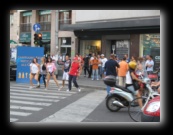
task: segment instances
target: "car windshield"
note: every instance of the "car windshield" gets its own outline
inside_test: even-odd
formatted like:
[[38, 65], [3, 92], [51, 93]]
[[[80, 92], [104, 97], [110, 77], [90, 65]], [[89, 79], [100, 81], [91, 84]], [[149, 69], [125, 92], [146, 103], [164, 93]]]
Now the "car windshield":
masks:
[[16, 63], [14, 61], [10, 61], [10, 65], [15, 65]]

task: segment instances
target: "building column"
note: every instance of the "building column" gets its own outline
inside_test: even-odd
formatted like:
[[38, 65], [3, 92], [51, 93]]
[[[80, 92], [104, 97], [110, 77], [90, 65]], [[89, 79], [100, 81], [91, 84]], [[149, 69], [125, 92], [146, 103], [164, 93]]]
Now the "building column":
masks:
[[56, 43], [56, 39], [55, 36], [57, 35], [56, 32], [56, 19], [59, 19], [57, 18], [56, 17], [56, 10], [52, 10], [51, 15], [51, 37], [50, 50], [50, 56], [52, 53], [55, 54], [57, 53]]
[[132, 55], [133, 56], [137, 58], [139, 57], [139, 51], [140, 39], [140, 35], [138, 34], [131, 34], [130, 37], [130, 59]]
[[34, 41], [34, 37], [35, 31], [33, 30], [33, 26], [37, 21], [37, 11], [36, 10], [32, 10], [32, 19], [31, 30], [32, 28], [31, 33], [31, 46], [35, 46]]

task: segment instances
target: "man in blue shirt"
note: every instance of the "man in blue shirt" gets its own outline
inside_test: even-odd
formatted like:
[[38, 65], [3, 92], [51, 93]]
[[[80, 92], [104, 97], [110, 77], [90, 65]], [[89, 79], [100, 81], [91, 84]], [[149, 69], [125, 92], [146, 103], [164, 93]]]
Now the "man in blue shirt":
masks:
[[[117, 74], [117, 68], [119, 68], [120, 67], [118, 63], [116, 63], [118, 62], [114, 60], [114, 56], [115, 57], [113, 53], [112, 55], [111, 53], [110, 58], [105, 64], [105, 66], [106, 76], [110, 75], [114, 75], [116, 78]], [[107, 86], [106, 90], [107, 88], [107, 94], [109, 94], [111, 88], [109, 87], [111, 86]]]

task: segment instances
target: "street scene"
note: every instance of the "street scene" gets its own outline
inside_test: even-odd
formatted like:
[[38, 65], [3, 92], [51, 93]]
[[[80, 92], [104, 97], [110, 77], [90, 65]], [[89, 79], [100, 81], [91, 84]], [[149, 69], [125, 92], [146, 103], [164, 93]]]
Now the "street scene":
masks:
[[25, 122], [53, 123], [60, 122], [109, 122], [160, 122], [160, 104], [160, 49], [160, 10], [10, 10], [10, 80], [10, 113], [10, 122]]
[[[29, 91], [29, 84], [16, 84], [15, 81], [11, 80], [10, 85], [10, 122], [135, 122], [131, 120], [128, 114], [127, 108], [125, 108], [120, 111], [115, 113], [110, 112], [106, 107], [105, 100], [106, 95], [106, 91], [104, 87], [98, 86], [92, 87], [95, 85], [90, 81], [92, 84], [87, 89], [87, 84], [81, 82], [81, 92], [78, 92], [74, 86], [71, 92], [66, 92], [67, 86], [58, 92], [56, 84], [51, 79], [50, 90], [45, 92], [43, 84], [40, 88], [35, 88]], [[85, 78], [81, 76], [83, 81]], [[100, 85], [102, 82], [100, 79]]]

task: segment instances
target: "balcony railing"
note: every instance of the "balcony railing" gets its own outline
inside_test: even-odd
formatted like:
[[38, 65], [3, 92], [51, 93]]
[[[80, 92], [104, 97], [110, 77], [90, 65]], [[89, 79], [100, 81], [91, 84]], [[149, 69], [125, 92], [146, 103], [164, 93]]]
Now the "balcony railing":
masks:
[[20, 26], [20, 32], [31, 32], [32, 28], [31, 30], [32, 26], [31, 28], [31, 23], [21, 23]]
[[41, 27], [41, 31], [51, 31], [51, 22], [41, 22], [39, 23]]
[[59, 20], [59, 24], [71, 24], [71, 19], [62, 19], [64, 20]]

